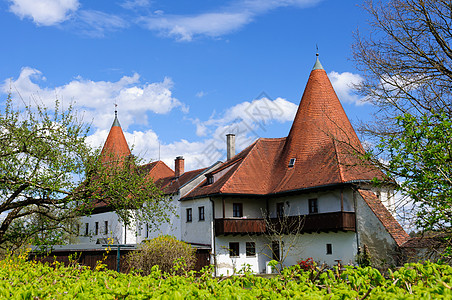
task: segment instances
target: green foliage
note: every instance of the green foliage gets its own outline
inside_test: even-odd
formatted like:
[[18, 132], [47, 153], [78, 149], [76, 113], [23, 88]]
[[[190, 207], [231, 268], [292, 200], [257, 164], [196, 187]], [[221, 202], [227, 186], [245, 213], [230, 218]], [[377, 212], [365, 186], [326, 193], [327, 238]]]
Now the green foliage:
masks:
[[383, 137], [378, 148], [388, 154], [387, 172], [402, 178], [399, 187], [400, 191], [411, 198], [416, 206], [417, 213], [416, 224], [427, 231], [440, 231], [444, 233], [450, 233], [450, 226], [452, 218], [452, 121], [449, 115], [445, 113], [434, 113], [430, 115], [416, 116], [407, 113], [397, 118], [397, 124], [400, 129], [398, 133]]
[[53, 111], [36, 103], [29, 105], [16, 103], [9, 97], [0, 107], [0, 214], [5, 217], [0, 221], [0, 248], [14, 249], [29, 243], [38, 244], [59, 244], [68, 242], [71, 234], [76, 234], [78, 216], [89, 214], [96, 203], [103, 203], [117, 210], [122, 221], [127, 224], [131, 223], [132, 219], [148, 223], [155, 226], [167, 218], [173, 209], [170, 201], [162, 198], [162, 192], [156, 187], [151, 179], [144, 176], [138, 166], [142, 162], [133, 156], [114, 160], [106, 163], [106, 154], [91, 148], [85, 142], [89, 128], [77, 119], [77, 115], [70, 107], [64, 110], [57, 100]]
[[168, 273], [182, 274], [192, 269], [196, 261], [196, 249], [172, 236], [164, 236], [159, 236], [153, 239], [145, 241], [139, 245], [138, 250], [133, 252], [130, 252], [127, 257], [127, 262], [130, 268], [140, 271], [143, 275], [150, 275], [157, 265], [160, 271]]
[[246, 273], [245, 275], [226, 278], [213, 278], [211, 268], [207, 268], [197, 276], [190, 274], [182, 276], [164, 274], [158, 267], [154, 267], [148, 276], [139, 276], [132, 274], [124, 274], [111, 271], [95, 271], [79, 266], [65, 267], [61, 264], [44, 265], [40, 263], [25, 261], [25, 257], [9, 256], [0, 262], [0, 298], [17, 299], [166, 299], [285, 299], [289, 298], [304, 299], [451, 299], [452, 271], [451, 266], [428, 263], [408, 264], [396, 271], [390, 273], [385, 277], [377, 270], [369, 267], [363, 268], [346, 267], [344, 271], [337, 268], [330, 270], [317, 269], [303, 272], [299, 266], [283, 269], [280, 275], [270, 278], [266, 278]]

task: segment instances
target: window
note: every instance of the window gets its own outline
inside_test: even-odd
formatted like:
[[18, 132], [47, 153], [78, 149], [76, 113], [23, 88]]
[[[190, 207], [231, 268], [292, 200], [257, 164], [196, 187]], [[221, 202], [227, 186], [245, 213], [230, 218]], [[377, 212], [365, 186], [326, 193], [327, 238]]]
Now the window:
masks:
[[280, 218], [284, 217], [284, 204], [282, 201], [281, 203], [277, 203], [276, 206], [277, 217]]
[[233, 217], [243, 217], [243, 204], [241, 203], [233, 203]]
[[239, 255], [239, 243], [237, 242], [230, 242], [229, 245], [229, 253], [230, 257], [238, 257]]
[[318, 213], [318, 202], [316, 198], [314, 199], [309, 199], [309, 211], [310, 215], [312, 213]]
[[108, 233], [108, 221], [105, 221], [104, 224], [104, 234], [107, 235]]
[[255, 242], [246, 242], [246, 256], [248, 257], [252, 256], [256, 256], [255, 246]]
[[288, 167], [291, 168], [294, 166], [296, 159], [297, 158], [291, 158], [289, 162], [289, 163]]
[[187, 208], [186, 211], [186, 222], [192, 222], [192, 208]]
[[331, 255], [332, 253], [332, 244], [326, 244], [326, 253], [327, 255]]
[[208, 176], [207, 179], [207, 185], [213, 184], [214, 183], [214, 179], [213, 176]]
[[149, 225], [150, 224], [146, 223], [146, 235], [145, 235], [147, 239], [149, 236]]
[[199, 221], [203, 221], [205, 220], [204, 207], [205, 206], [202, 206], [198, 208], [199, 214]]
[[89, 223], [85, 223], [85, 236], [88, 236], [89, 234]]
[[98, 235], [99, 233], [99, 222], [95, 222], [95, 235]]

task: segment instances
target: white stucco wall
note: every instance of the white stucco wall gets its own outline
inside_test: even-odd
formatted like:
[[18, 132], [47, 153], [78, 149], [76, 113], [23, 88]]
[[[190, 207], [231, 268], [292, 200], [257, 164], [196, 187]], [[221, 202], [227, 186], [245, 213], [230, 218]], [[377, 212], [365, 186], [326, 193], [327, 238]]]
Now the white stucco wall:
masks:
[[287, 215], [302, 215], [309, 214], [309, 199], [317, 198], [318, 207], [318, 213], [336, 212], [341, 210], [341, 193], [342, 191], [343, 206], [343, 210], [349, 212], [354, 212], [353, 195], [351, 189], [346, 189], [342, 190], [339, 189], [333, 190], [289, 196], [283, 197], [273, 198], [269, 200], [269, 206], [271, 217], [276, 217], [276, 207], [277, 203], [285, 202], [285, 211]]
[[364, 200], [358, 193], [356, 193], [357, 211], [356, 216], [357, 225], [356, 223], [358, 234], [360, 247], [368, 246], [374, 264], [375, 266], [384, 265], [388, 266], [393, 265], [397, 265], [396, 252], [397, 245], [395, 241], [381, 222]]
[[[311, 257], [320, 265], [324, 263], [330, 266], [336, 265], [338, 259], [343, 264], [355, 264], [357, 249], [356, 234], [353, 232], [330, 232], [328, 233], [321, 233], [290, 235], [285, 235], [280, 237], [268, 236], [222, 236], [216, 237], [215, 242], [217, 270], [217, 275], [231, 275], [233, 272], [242, 269], [244, 265], [249, 265], [252, 271], [256, 273], [264, 273], [266, 268], [266, 263], [272, 259], [272, 253], [271, 248], [272, 242], [280, 239], [284, 242], [281, 252], [284, 262], [284, 266], [290, 266], [296, 264], [299, 260], [304, 260]], [[246, 242], [255, 242], [256, 246], [256, 257], [246, 257]], [[237, 257], [230, 257], [229, 252], [229, 242], [238, 242], [240, 255]], [[332, 254], [326, 254], [326, 244], [332, 244]]]
[[[193, 200], [185, 201], [180, 201], [181, 232], [181, 240], [183, 241], [208, 245], [211, 245], [212, 241], [212, 225], [213, 221], [212, 206], [211, 201], [207, 198], [201, 198]], [[187, 223], [186, 216], [186, 209], [191, 207], [192, 211], [192, 221]], [[204, 220], [199, 220], [199, 207], [204, 206]]]

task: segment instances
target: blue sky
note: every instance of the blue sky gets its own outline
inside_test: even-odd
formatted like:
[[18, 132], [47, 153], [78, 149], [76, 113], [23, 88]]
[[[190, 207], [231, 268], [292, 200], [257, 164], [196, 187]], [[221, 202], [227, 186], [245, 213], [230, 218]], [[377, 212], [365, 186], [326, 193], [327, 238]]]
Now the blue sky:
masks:
[[368, 104], [362, 104], [359, 97], [352, 93], [349, 83], [357, 83], [361, 78], [350, 59], [354, 31], [367, 32], [366, 15], [360, 7], [363, 1], [341, 0], [234, 0], [230, 1], [132, 0], [0, 0], [0, 28], [3, 44], [0, 60], [0, 81], [3, 100], [10, 91], [14, 98], [37, 99], [49, 106], [58, 98], [66, 104], [72, 102], [85, 121], [92, 123], [89, 142], [97, 147], [103, 144], [114, 117], [114, 103], [118, 104], [119, 119], [129, 143], [134, 145], [134, 153], [148, 159], [162, 159], [172, 168], [175, 156], [184, 155], [187, 169], [202, 167], [225, 157], [224, 135], [230, 131], [238, 134], [237, 148], [242, 149], [258, 137], [281, 137], [286, 136], [315, 59], [316, 44], [319, 48], [320, 58], [352, 123], [369, 119], [373, 108]]

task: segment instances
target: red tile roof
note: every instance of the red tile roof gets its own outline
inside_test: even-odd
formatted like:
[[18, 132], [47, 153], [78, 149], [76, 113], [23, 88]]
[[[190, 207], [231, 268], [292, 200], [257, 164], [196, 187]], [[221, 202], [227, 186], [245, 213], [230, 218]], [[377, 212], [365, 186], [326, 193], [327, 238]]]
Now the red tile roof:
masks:
[[115, 160], [129, 156], [131, 153], [121, 127], [120, 126], [116, 116], [101, 153], [102, 161], [103, 163], [113, 160]]
[[174, 177], [174, 171], [171, 176], [163, 177], [156, 181], [156, 184], [163, 190], [165, 194], [172, 194], [178, 192], [179, 188], [190, 182], [192, 180], [203, 173], [207, 168], [201, 168], [203, 169], [199, 169], [190, 171], [184, 173], [178, 177]]
[[158, 161], [152, 162], [142, 166], [140, 166], [140, 170], [149, 178], [151, 178], [155, 181], [167, 177], [174, 177], [174, 171], [169, 167], [162, 161]]
[[364, 200], [386, 229], [396, 242], [399, 247], [410, 239], [409, 235], [406, 233], [402, 227], [372, 191], [366, 190], [358, 189], [359, 194], [363, 197]]
[[[201, 186], [186, 197], [199, 197], [203, 195], [222, 194], [255, 194], [260, 195], [280, 193], [327, 185], [343, 183], [359, 180], [369, 181], [376, 177], [383, 178], [383, 173], [360, 159], [356, 153], [363, 153], [363, 148], [336, 95], [325, 71], [321, 68], [312, 70], [291, 129], [287, 138], [268, 139], [264, 138], [259, 139], [221, 167], [211, 174], [215, 179], [213, 184]], [[225, 169], [229, 169], [220, 179], [216, 174]], [[295, 159], [294, 167], [288, 167], [290, 159]]]

